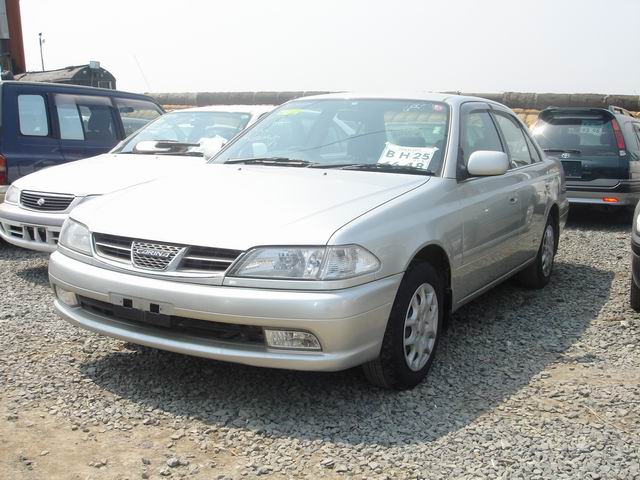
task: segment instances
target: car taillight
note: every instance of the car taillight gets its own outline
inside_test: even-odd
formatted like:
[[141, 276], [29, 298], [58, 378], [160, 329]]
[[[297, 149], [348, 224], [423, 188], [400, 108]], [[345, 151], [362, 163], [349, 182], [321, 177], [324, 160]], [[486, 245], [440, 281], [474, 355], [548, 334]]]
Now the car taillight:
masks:
[[4, 185], [8, 184], [7, 168], [7, 164], [6, 159], [4, 156], [0, 155], [0, 185]]
[[626, 155], [626, 147], [623, 135], [619, 125], [616, 119], [612, 119], [611, 122], [615, 137], [617, 147], [619, 150], [620, 157]]

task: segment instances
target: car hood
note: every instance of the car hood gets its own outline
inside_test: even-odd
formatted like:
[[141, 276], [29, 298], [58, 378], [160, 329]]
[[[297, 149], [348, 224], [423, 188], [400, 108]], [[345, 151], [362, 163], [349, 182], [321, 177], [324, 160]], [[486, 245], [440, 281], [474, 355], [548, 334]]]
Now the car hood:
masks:
[[76, 196], [99, 195], [115, 191], [126, 187], [153, 180], [166, 175], [170, 175], [185, 167], [202, 165], [205, 161], [202, 157], [183, 156], [127, 154], [104, 154], [98, 156], [50, 167], [25, 176], [15, 181], [14, 185], [22, 190], [31, 190], [41, 192], [72, 194]]
[[211, 164], [195, 169], [178, 178], [167, 178], [114, 193], [81, 205], [74, 210], [72, 217], [88, 226], [90, 231], [163, 242], [244, 250], [257, 245], [324, 245], [336, 230], [368, 211], [427, 182], [429, 176], [357, 171], [261, 166]]

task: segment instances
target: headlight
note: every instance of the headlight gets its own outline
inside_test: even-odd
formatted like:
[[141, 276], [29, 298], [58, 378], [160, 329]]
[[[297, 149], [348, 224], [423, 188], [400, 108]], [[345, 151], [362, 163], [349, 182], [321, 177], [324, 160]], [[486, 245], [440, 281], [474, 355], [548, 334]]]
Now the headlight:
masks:
[[640, 233], [640, 215], [638, 215], [637, 219], [636, 217], [636, 222], [635, 226], [637, 234], [638, 233]]
[[20, 195], [20, 189], [12, 185], [7, 189], [7, 190], [5, 194], [5, 200], [3, 200], [7, 203], [13, 204], [17, 204], [19, 203]]
[[80, 223], [70, 218], [68, 218], [64, 223], [59, 238], [59, 244], [65, 247], [87, 255], [91, 255], [91, 236], [87, 227]]
[[380, 262], [371, 252], [357, 245], [347, 245], [345, 246], [317, 247], [260, 247], [249, 251], [230, 272], [230, 276], [260, 278], [311, 280], [334, 280], [350, 278], [374, 272], [380, 267]]

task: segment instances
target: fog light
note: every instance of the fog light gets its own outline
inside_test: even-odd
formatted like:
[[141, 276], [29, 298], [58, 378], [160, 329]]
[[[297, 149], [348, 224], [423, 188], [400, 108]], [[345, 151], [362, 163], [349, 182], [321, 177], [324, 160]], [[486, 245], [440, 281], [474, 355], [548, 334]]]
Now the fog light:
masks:
[[264, 329], [267, 346], [274, 348], [303, 349], [306, 350], [321, 350], [320, 344], [317, 338], [312, 334], [307, 332], [283, 330], [274, 330]]
[[77, 297], [75, 293], [68, 291], [56, 286], [55, 289], [57, 298], [64, 304], [68, 306], [73, 307], [78, 305]]

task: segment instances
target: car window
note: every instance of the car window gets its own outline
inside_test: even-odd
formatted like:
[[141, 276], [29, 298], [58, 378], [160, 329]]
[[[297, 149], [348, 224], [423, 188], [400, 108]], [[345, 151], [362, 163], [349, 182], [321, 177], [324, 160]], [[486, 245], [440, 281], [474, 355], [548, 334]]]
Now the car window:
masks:
[[123, 125], [126, 137], [128, 136], [141, 128], [162, 114], [159, 108], [152, 102], [142, 100], [124, 99], [117, 98], [116, 103]]
[[116, 127], [109, 98], [86, 96], [64, 95], [55, 95], [56, 108], [60, 129], [60, 138], [66, 140], [86, 140], [113, 144], [117, 139]]
[[463, 114], [461, 128], [460, 146], [463, 165], [466, 166], [471, 154], [476, 151], [503, 151], [499, 136], [494, 123], [487, 111], [474, 111], [467, 114]]
[[636, 150], [640, 150], [640, 124], [634, 123], [633, 126], [634, 135], [636, 143]]
[[513, 168], [531, 164], [533, 160], [530, 152], [525, 133], [515, 119], [505, 114], [498, 113], [494, 116], [502, 132], [507, 145], [508, 152], [510, 159]]
[[46, 105], [44, 97], [40, 95], [18, 95], [18, 110], [20, 134], [30, 136], [48, 136], [49, 132]]
[[532, 131], [534, 137], [543, 149], [576, 150], [584, 155], [618, 156], [618, 149], [609, 114], [593, 112], [577, 112], [549, 111], [541, 114]]

